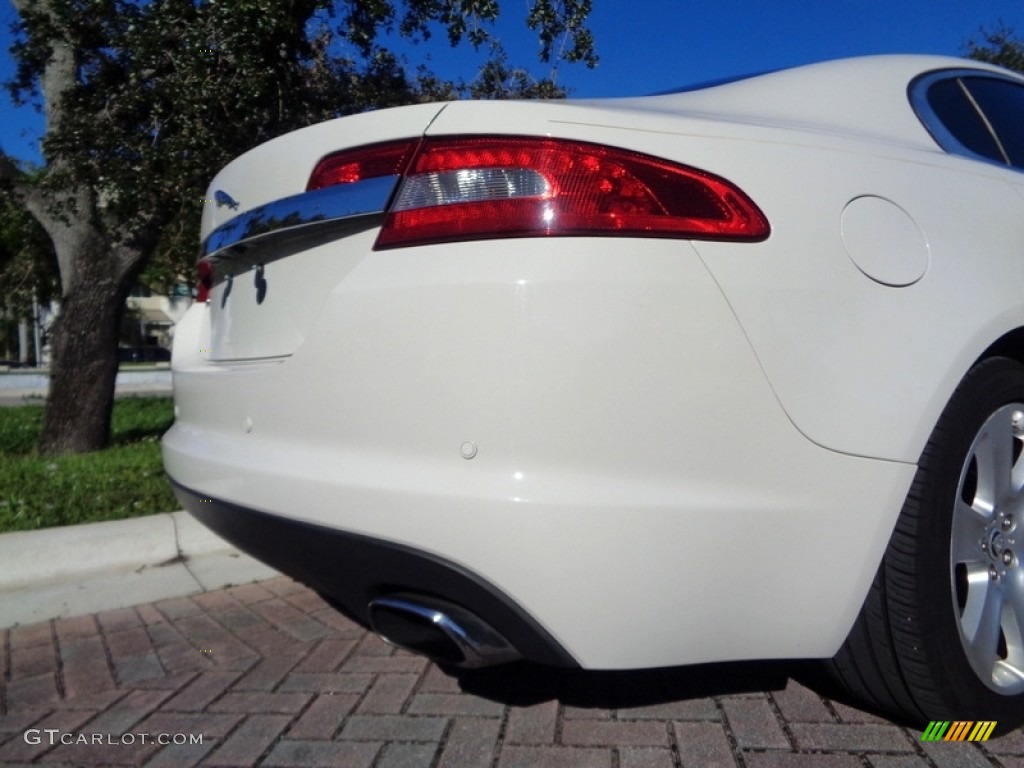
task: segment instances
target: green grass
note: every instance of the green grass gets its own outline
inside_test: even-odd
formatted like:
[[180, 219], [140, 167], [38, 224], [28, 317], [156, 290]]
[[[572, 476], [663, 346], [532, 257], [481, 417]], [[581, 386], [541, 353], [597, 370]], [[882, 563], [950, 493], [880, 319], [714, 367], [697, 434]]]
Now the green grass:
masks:
[[0, 533], [125, 518], [179, 509], [163, 471], [159, 438], [173, 423], [173, 402], [167, 397], [120, 398], [115, 405], [112, 421], [111, 447], [99, 452], [61, 457], [45, 457], [37, 455], [36, 448], [43, 412], [42, 404], [0, 408]]

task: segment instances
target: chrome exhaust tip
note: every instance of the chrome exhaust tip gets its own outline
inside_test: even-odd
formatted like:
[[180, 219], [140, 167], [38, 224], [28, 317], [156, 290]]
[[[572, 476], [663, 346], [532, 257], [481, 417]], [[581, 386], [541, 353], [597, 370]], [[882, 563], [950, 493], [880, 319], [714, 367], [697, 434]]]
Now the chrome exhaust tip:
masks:
[[522, 656], [508, 641], [488, 624], [466, 609], [438, 598], [401, 593], [375, 599], [368, 604], [368, 617], [372, 630], [390, 644], [428, 657], [440, 663], [465, 668], [478, 668], [517, 660]]

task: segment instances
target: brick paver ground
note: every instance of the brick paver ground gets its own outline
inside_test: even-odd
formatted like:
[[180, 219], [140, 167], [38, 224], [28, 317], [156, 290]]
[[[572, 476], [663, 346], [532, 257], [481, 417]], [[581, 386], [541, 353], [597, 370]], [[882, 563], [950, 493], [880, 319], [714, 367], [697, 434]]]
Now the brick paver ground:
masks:
[[747, 663], [631, 673], [587, 673], [514, 665], [456, 679], [420, 658], [395, 650], [340, 616], [310, 591], [285, 578], [126, 609], [4, 630], [0, 636], [0, 765], [281, 766], [367, 768], [919, 768], [1024, 767], [1024, 733], [1018, 732], [984, 743], [922, 743], [918, 733], [821, 695], [822, 685], [800, 666]]

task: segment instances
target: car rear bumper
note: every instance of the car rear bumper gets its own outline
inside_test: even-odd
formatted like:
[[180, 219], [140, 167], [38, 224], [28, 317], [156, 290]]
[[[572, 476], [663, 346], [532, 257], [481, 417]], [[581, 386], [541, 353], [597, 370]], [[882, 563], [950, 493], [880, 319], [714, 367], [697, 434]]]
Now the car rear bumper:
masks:
[[499, 632], [523, 657], [544, 664], [567, 667], [576, 665], [571, 656], [517, 604], [482, 577], [438, 556], [396, 543], [245, 508], [208, 497], [172, 482], [174, 492], [182, 506], [209, 528], [249, 554], [315, 589], [346, 615], [369, 627], [368, 607], [374, 599], [398, 594], [409, 595], [440, 596], [471, 612]]
[[[401, 249], [352, 259], [291, 355], [257, 360], [210, 361], [209, 306], [194, 307], [176, 330], [174, 371], [177, 420], [163, 441], [166, 471], [188, 494], [182, 501], [203, 520], [207, 507], [231, 510], [228, 537], [252, 551], [244, 535], [250, 518], [263, 532], [257, 556], [325, 592], [358, 616], [364, 599], [394, 589], [422, 591], [485, 614], [502, 630], [517, 616], [526, 657], [598, 669], [655, 667], [731, 659], [829, 656], [839, 647], [858, 613], [914, 473], [914, 465], [839, 454], [808, 441], [786, 416], [726, 300], [690, 245], [676, 241], [548, 240]], [[410, 579], [391, 554], [355, 570], [367, 573], [354, 592], [337, 564], [363, 547], [416, 553], [414, 573], [428, 562], [445, 565]], [[448, 595], [451, 572], [465, 577]], [[503, 605], [497, 618], [480, 606]]]

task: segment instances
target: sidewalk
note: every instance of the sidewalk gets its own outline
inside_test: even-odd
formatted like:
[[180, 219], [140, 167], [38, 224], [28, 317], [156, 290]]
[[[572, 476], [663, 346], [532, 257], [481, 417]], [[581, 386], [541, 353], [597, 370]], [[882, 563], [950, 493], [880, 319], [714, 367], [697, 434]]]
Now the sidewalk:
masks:
[[138, 518], [0, 535], [0, 628], [126, 607], [132, 605], [208, 591], [274, 577], [277, 572], [234, 549], [185, 512], [181, 511]]
[[[277, 576], [277, 572], [239, 552], [184, 511], [138, 518], [0, 535], [0, 628], [114, 609], [213, 590]], [[47, 375], [31, 371], [0, 373], [0, 407], [43, 402], [48, 384]], [[165, 368], [119, 371], [116, 396], [171, 395], [171, 371]]]
[[[49, 384], [48, 375], [29, 371], [0, 371], [0, 407], [30, 404], [42, 404], [45, 400]], [[157, 368], [151, 369], [138, 369], [120, 370], [116, 378], [116, 397], [152, 395], [170, 396], [172, 392], [172, 381], [170, 368]]]

